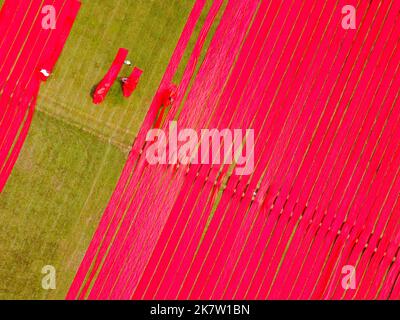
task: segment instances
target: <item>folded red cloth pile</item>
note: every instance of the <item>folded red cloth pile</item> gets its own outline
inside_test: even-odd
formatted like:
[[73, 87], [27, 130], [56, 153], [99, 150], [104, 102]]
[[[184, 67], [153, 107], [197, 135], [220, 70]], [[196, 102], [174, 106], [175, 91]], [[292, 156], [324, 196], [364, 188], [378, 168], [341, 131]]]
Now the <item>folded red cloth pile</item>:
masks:
[[127, 78], [125, 78], [125, 80], [123, 83], [122, 90], [123, 88], [123, 95], [126, 97], [130, 97], [135, 90], [136, 88], [140, 78], [143, 72], [142, 70], [136, 67], [135, 67], [132, 72], [130, 76]]

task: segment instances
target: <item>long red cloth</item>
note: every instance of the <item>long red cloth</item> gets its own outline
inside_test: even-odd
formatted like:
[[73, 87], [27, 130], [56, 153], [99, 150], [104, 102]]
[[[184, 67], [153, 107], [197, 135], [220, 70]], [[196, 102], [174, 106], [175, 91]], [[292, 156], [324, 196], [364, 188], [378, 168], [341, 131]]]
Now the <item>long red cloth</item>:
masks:
[[104, 77], [97, 86], [94, 92], [93, 97], [93, 103], [98, 104], [104, 101], [109, 90], [116, 80], [121, 69], [128, 55], [128, 50], [124, 48], [120, 48], [118, 51], [116, 56], [110, 68]]

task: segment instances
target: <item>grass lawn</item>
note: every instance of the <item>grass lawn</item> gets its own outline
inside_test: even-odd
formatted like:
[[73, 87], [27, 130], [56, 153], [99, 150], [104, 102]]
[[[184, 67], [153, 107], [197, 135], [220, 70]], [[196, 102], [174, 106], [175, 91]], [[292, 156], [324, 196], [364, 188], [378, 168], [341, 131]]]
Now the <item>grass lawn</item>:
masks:
[[[25, 145], [8, 184], [0, 199], [0, 215], [1, 219], [0, 230], [0, 298], [46, 298], [48, 293], [51, 298], [63, 298], [70, 282], [95, 229], [99, 218], [113, 190], [125, 160], [124, 154], [111, 144], [105, 144], [92, 135], [39, 112], [36, 115]], [[53, 265], [57, 270], [57, 291], [46, 291], [41, 288], [41, 270], [44, 265]]]
[[[84, 1], [70, 37], [55, 70], [53, 81], [49, 81], [41, 91], [39, 109], [50, 115], [67, 121], [125, 149], [131, 146], [165, 70], [195, 0], [89, 0]], [[137, 89], [131, 99], [125, 99], [118, 84], [114, 85], [104, 103], [99, 106], [92, 105], [90, 94], [91, 90], [101, 79], [106, 72], [120, 47], [129, 49], [129, 60], [144, 71]], [[120, 75], [129, 75], [132, 69], [125, 66]]]
[[[168, 63], [195, 0], [82, 0], [83, 4], [74, 28], [52, 77], [41, 89], [36, 112], [28, 137], [15, 168], [0, 198], [0, 299], [30, 299], [64, 298], [94, 231], [117, 182], [129, 149], [146, 113], [151, 100]], [[119, 47], [127, 47], [130, 51], [129, 60], [145, 71], [137, 90], [129, 101], [123, 98], [118, 85], [114, 86], [104, 104], [95, 107], [91, 102], [90, 91], [107, 70]], [[53, 265], [57, 271], [57, 289], [52, 292], [41, 289], [41, 270], [44, 265]], [[122, 73], [127, 74], [131, 71], [127, 66]], [[194, 45], [194, 36], [189, 47]]]

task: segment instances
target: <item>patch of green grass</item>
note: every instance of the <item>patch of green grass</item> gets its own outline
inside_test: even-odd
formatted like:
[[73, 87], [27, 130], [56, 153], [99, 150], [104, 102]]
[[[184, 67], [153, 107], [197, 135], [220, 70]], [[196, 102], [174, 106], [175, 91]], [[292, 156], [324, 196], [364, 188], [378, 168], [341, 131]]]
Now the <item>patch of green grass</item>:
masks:
[[[0, 228], [0, 298], [64, 298], [66, 293], [106, 205], [114, 188], [125, 161], [125, 155], [114, 146], [102, 142], [90, 134], [37, 112], [25, 145], [8, 183], [1, 197], [0, 210], [1, 223]], [[53, 265], [57, 270], [57, 291], [46, 291], [41, 288], [41, 268], [46, 265]]]

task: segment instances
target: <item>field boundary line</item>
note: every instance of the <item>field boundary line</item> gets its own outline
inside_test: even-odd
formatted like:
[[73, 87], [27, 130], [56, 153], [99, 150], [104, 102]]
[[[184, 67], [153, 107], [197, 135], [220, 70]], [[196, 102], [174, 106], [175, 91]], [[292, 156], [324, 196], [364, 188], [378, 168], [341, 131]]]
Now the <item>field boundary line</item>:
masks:
[[95, 137], [99, 140], [103, 142], [106, 142], [116, 147], [125, 154], [127, 155], [130, 151], [131, 149], [131, 145], [125, 144], [122, 143], [111, 137], [108, 137], [99, 133], [98, 133], [93, 130], [86, 127], [81, 126], [81, 125], [74, 121], [70, 121], [64, 117], [60, 116], [57, 115], [42, 108], [37, 108], [36, 111], [45, 115], [51, 118], [61, 121], [66, 124], [79, 129], [85, 132], [90, 134]]

